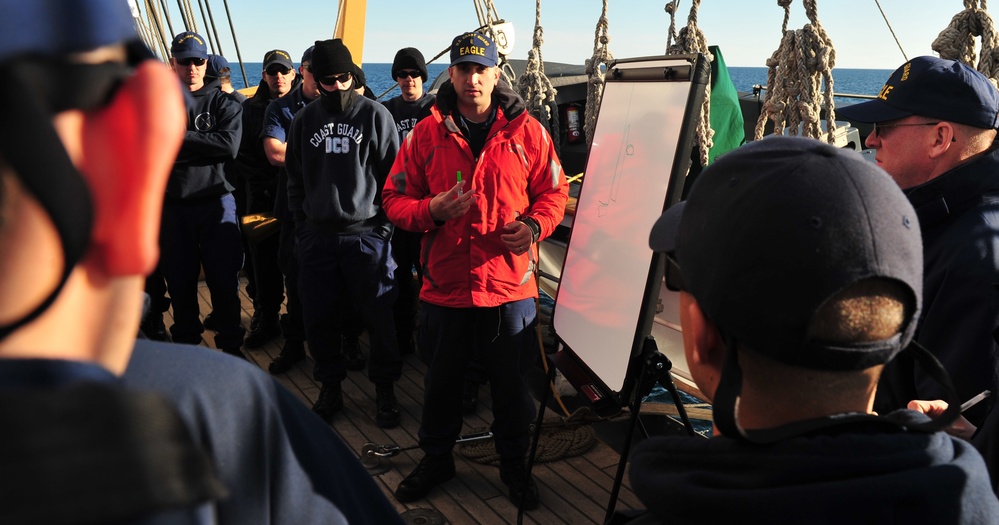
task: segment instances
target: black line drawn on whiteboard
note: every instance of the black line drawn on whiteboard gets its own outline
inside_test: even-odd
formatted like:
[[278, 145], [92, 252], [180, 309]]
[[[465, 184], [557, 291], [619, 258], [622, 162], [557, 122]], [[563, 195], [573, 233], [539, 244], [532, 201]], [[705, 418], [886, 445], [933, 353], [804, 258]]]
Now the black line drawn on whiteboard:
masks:
[[629, 157], [634, 155], [634, 147], [629, 140], [631, 127], [630, 122], [625, 127], [622, 136], [621, 146], [618, 151], [618, 157], [615, 166], [607, 201], [597, 201], [600, 203], [597, 212], [598, 217], [605, 216], [611, 203], [617, 202], [617, 195], [619, 186], [623, 177], [624, 167], [625, 161], [624, 157]]

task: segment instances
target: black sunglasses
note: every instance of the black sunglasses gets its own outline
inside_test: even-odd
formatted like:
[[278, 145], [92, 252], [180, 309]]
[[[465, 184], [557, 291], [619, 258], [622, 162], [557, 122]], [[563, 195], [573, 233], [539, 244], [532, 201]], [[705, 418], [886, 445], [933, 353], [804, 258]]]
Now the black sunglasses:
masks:
[[321, 78], [321, 84], [334, 85], [338, 82], [340, 83], [344, 83], [348, 82], [351, 78], [351, 73], [347, 72], [339, 75], [333, 75]]
[[396, 78], [421, 78], [422, 76], [419, 71], [405, 70], [401, 70], [396, 73]]
[[180, 65], [187, 66], [194, 65], [199, 67], [204, 65], [206, 63], [206, 59], [202, 58], [184, 58], [180, 59], [177, 59], [177, 63], [182, 64]]
[[312, 71], [312, 65], [310, 64], [302, 64], [302, 68], [303, 67], [305, 71], [309, 72], [311, 75]]
[[284, 75], [288, 74], [292, 69], [284, 66], [272, 66], [265, 70], [266, 74], [271, 76], [275, 76], [280, 73], [280, 74]]

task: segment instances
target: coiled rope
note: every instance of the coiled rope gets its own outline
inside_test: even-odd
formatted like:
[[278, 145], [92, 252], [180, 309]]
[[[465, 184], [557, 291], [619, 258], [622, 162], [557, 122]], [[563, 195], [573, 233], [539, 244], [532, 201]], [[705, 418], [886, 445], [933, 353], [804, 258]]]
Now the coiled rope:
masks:
[[[991, 80], [996, 86], [999, 75], [999, 36], [987, 11], [986, 0], [964, 0], [965, 10], [954, 16], [948, 27], [943, 30], [930, 46], [942, 58], [956, 60], [975, 68]], [[981, 37], [981, 50], [977, 61], [975, 55], [976, 37]]]
[[601, 67], [602, 63], [606, 68], [613, 59], [608, 47], [609, 37], [607, 16], [608, 0], [603, 0], [602, 13], [596, 25], [594, 40], [593, 56], [585, 61], [585, 70], [588, 77], [586, 106], [584, 113], [584, 133], [586, 138], [587, 146], [591, 145], [604, 84], [605, 72]]
[[[588, 451], [596, 441], [596, 433], [589, 421], [576, 422], [560, 417], [554, 417], [543, 420], [542, 431], [538, 446], [535, 462], [548, 462], [580, 455]], [[459, 453], [463, 456], [478, 463], [492, 465], [500, 465], [500, 457], [496, 449], [494, 440], [479, 440], [462, 443], [459, 448]], [[489, 431], [487, 427], [471, 430], [472, 433]], [[531, 423], [529, 433], [534, 434], [535, 423]]]
[[556, 91], [544, 71], [544, 64], [541, 54], [541, 47], [543, 43], [543, 29], [541, 25], [541, 0], [536, 0], [536, 19], [533, 36], [532, 47], [528, 53], [528, 58], [524, 73], [518, 80], [518, 90], [525, 102], [529, 113], [541, 122], [553, 138], [556, 149], [560, 149], [557, 102], [556, 104]]
[[[679, 4], [679, 0], [673, 0], [665, 5], [665, 11], [669, 14], [671, 21], [666, 50], [666, 55], [692, 54], [701, 53], [707, 56], [709, 61], [713, 61], [714, 57], [709, 50], [706, 37], [697, 25], [697, 13], [701, 0], [694, 0], [688, 16], [687, 25], [681, 29], [678, 35], [674, 35], [675, 23], [675, 12]], [[709, 162], [709, 152], [713, 144], [714, 131], [710, 125], [710, 82], [705, 88], [705, 95], [701, 107], [701, 112], [695, 132], [699, 153], [701, 166], [707, 166]]]
[[[780, 46], [767, 61], [768, 73], [767, 96], [755, 129], [755, 140], [762, 139], [768, 119], [774, 122], [774, 135], [780, 135], [786, 127], [791, 135], [801, 135], [806, 137], [821, 138], [820, 112], [826, 110], [827, 133], [824, 140], [833, 144], [835, 133], [835, 112], [833, 100], [833, 83], [832, 70], [835, 64], [835, 50], [830, 39], [818, 20], [815, 0], [803, 0], [809, 22], [801, 30], [787, 31], [791, 0], [776, 1], [785, 11], [782, 29], [783, 37]], [[825, 86], [825, 92], [819, 92], [823, 81]]]

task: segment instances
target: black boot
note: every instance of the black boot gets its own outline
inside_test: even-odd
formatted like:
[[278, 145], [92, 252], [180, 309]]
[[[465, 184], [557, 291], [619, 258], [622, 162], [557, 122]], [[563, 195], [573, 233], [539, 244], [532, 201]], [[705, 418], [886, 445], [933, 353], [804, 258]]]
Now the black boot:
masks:
[[509, 499], [518, 507], [522, 506], [526, 510], [532, 510], [537, 508], [539, 504], [539, 491], [532, 477], [527, 469], [526, 460], [522, 458], [509, 459], [501, 457], [500, 474], [501, 479], [509, 488]]
[[365, 366], [365, 360], [357, 337], [342, 336], [342, 350], [346, 364], [347, 370], [363, 370]]
[[278, 316], [276, 313], [271, 315], [263, 314], [258, 317], [258, 321], [255, 327], [251, 326], [251, 330], [245, 340], [244, 345], [248, 348], [257, 348], [267, 343], [281, 334]]
[[227, 354], [245, 360], [247, 360], [246, 356], [242, 352], [238, 346], [233, 348], [223, 348], [222, 351]]
[[168, 339], [166, 328], [163, 319], [163, 313], [149, 312], [142, 321], [140, 327], [141, 332], [147, 339], [159, 341], [167, 341]]
[[412, 473], [411, 473], [400, 483], [395, 492], [395, 497], [399, 502], [408, 503], [424, 497], [436, 486], [454, 477], [455, 471], [453, 456], [449, 453], [442, 456], [425, 455]]
[[268, 371], [272, 374], [282, 374], [288, 371], [298, 362], [305, 358], [304, 344], [300, 341], [290, 341], [286, 340], [283, 348], [278, 356], [274, 358], [268, 367]]
[[397, 426], [400, 421], [400, 413], [397, 406], [393, 383], [389, 382], [387, 383], [380, 383], [376, 385], [376, 422], [380, 428], [392, 428]]
[[329, 383], [323, 383], [317, 400], [312, 407], [312, 411], [321, 417], [326, 423], [331, 423], [334, 415], [343, 409], [343, 396], [340, 382], [331, 382]]

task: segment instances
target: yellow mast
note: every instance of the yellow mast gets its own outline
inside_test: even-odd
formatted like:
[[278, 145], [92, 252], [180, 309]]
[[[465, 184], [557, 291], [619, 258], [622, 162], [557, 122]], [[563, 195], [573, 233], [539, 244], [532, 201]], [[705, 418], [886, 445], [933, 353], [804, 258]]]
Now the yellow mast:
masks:
[[364, 36], [366, 9], [366, 0], [339, 0], [338, 15], [333, 37], [342, 39], [358, 66], [363, 66], [363, 59]]

